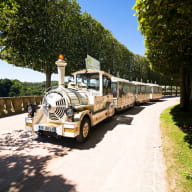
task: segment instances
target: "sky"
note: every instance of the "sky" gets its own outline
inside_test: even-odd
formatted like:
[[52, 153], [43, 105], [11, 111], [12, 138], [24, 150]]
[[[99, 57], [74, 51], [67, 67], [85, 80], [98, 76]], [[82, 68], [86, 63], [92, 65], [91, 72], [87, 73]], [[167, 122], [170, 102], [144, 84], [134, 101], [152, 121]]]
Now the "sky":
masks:
[[[110, 31], [117, 40], [123, 44], [132, 52], [136, 54], [144, 55], [145, 48], [144, 45], [144, 39], [141, 33], [138, 29], [137, 17], [132, 15], [136, 12], [132, 8], [135, 3], [135, 0], [80, 0], [76, 0], [80, 5], [82, 12], [86, 11], [95, 19], [101, 23], [104, 27]], [[38, 82], [45, 81], [45, 74], [28, 69], [14, 66], [5, 62], [5, 61], [0, 60], [0, 79], [6, 78], [13, 79], [17, 79], [23, 82]], [[52, 74], [52, 80], [58, 80], [57, 74]]]

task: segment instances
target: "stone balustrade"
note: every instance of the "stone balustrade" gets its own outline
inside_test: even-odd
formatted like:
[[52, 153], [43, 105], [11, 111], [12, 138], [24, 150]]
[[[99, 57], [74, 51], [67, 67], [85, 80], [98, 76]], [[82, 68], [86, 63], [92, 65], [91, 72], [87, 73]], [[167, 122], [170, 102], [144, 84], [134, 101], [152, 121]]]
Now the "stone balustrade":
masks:
[[22, 97], [0, 97], [0, 117], [2, 117], [16, 114], [23, 113], [27, 111], [27, 105], [30, 104], [34, 104], [38, 105], [42, 103], [42, 96], [24, 96]]

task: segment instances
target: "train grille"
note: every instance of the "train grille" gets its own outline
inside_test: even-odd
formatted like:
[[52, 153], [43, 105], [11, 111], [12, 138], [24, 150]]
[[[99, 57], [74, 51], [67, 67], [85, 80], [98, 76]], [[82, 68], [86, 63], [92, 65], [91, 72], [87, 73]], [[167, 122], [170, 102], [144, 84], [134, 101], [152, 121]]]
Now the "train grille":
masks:
[[50, 119], [55, 121], [58, 120], [59, 120], [64, 117], [65, 113], [66, 105], [65, 99], [63, 97], [61, 93], [54, 91], [55, 92], [50, 92], [46, 95], [45, 96], [43, 100], [43, 107], [45, 115]]

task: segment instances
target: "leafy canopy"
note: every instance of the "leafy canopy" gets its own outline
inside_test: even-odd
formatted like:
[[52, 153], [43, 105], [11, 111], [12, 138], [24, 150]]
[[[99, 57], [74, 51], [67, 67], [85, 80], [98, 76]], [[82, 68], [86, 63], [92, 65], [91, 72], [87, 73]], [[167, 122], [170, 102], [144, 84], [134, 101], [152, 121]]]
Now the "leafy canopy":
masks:
[[191, 21], [192, 13], [192, 5], [191, 1], [185, 0], [171, 0], [167, 1], [163, 0], [137, 0], [134, 8], [137, 13], [139, 24], [139, 28], [142, 32], [145, 37], [145, 44], [147, 49], [146, 54], [151, 63], [153, 68], [167, 75], [174, 76], [172, 77], [178, 76], [179, 69], [183, 66], [191, 68], [192, 46], [192, 19]]

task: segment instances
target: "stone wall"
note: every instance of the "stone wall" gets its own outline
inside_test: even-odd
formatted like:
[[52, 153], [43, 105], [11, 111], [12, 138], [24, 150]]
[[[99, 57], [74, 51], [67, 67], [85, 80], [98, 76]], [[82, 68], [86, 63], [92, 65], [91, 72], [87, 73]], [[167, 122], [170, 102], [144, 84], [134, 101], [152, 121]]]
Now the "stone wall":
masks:
[[35, 104], [37, 105], [41, 104], [43, 96], [25, 96], [23, 97], [0, 97], [0, 117], [2, 117], [16, 114], [23, 113], [27, 111], [27, 105], [31, 103], [31, 104]]

